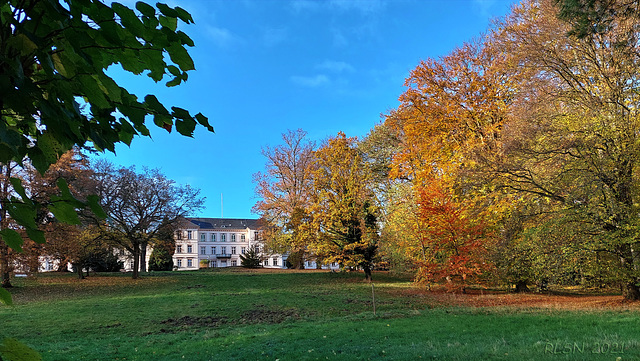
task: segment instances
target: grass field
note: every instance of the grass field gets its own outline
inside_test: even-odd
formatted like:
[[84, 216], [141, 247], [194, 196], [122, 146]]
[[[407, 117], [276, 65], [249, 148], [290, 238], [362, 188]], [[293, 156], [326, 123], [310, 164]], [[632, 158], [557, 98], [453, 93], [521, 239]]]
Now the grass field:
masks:
[[417, 360], [640, 360], [640, 307], [636, 304], [622, 304], [619, 296], [581, 296], [517, 295], [480, 291], [467, 295], [453, 295], [427, 292], [413, 285], [406, 279], [386, 274], [374, 274], [376, 315], [373, 311], [372, 287], [357, 273], [306, 272], [227, 269], [219, 271], [155, 273], [134, 281], [124, 275], [101, 275], [78, 281], [73, 275], [41, 275], [34, 279], [19, 279], [12, 290], [15, 307], [0, 306], [0, 338], [14, 337], [40, 351], [45, 360]]

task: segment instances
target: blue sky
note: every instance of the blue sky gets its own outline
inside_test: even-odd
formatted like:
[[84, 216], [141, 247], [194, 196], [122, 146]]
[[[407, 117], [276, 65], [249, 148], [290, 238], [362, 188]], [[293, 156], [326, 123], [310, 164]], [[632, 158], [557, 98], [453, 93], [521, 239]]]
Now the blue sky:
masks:
[[[152, 138], [135, 138], [131, 146], [118, 146], [115, 153], [102, 156], [119, 165], [156, 168], [178, 183], [198, 187], [206, 198], [206, 209], [196, 216], [238, 218], [257, 218], [250, 210], [257, 200], [254, 191], [253, 174], [264, 169], [263, 147], [279, 145], [282, 133], [290, 129], [305, 129], [311, 139], [318, 142], [341, 131], [350, 136], [364, 137], [374, 125], [381, 121], [381, 115], [398, 106], [398, 97], [403, 91], [404, 80], [420, 61], [445, 55], [455, 48], [485, 32], [494, 18], [507, 14], [514, 1], [500, 0], [289, 0], [170, 0], [169, 5], [183, 7], [193, 15], [195, 23], [180, 28], [192, 37], [196, 46], [189, 49], [197, 70], [189, 73], [189, 81], [177, 87], [168, 88], [145, 77], [137, 77], [113, 70], [114, 78], [140, 98], [149, 93], [154, 94], [167, 106], [177, 106], [206, 115], [215, 129], [215, 134], [199, 128], [192, 139], [151, 126]], [[135, 1], [123, 1], [132, 7]], [[223, 195], [224, 209], [220, 206]]]

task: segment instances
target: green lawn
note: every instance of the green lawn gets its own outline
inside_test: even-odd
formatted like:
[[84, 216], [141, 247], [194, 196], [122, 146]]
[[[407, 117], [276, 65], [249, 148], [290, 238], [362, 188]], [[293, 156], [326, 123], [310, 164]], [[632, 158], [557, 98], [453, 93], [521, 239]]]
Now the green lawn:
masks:
[[249, 272], [229, 269], [223, 271], [158, 273], [134, 282], [123, 275], [102, 275], [80, 281], [69, 275], [42, 275], [35, 279], [19, 279], [12, 290], [15, 307], [0, 306], [0, 338], [14, 337], [40, 351], [45, 360], [390, 360], [640, 360], [640, 312], [632, 310], [565, 311], [516, 308], [478, 308], [443, 306], [427, 293], [417, 292], [408, 280], [384, 274], [375, 274], [376, 316], [373, 312], [371, 285], [362, 281], [362, 275], [321, 272]]

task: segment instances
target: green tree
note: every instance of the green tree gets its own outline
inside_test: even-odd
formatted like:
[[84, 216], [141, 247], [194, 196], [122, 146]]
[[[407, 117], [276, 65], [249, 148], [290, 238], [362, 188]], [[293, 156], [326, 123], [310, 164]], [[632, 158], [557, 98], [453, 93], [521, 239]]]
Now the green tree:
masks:
[[[166, 86], [175, 86], [188, 79], [187, 72], [196, 68], [186, 49], [194, 43], [178, 26], [180, 22], [193, 23], [191, 15], [183, 9], [158, 3], [156, 8], [139, 1], [133, 10], [115, 2], [110, 6], [98, 0], [68, 0], [64, 1], [10, 0], [0, 6], [0, 165], [8, 169], [14, 163], [30, 163], [42, 174], [64, 153], [74, 146], [113, 151], [118, 143], [130, 144], [135, 135], [150, 136], [146, 118], [151, 116], [155, 125], [170, 131], [174, 128], [182, 135], [192, 136], [197, 123], [212, 131], [206, 117], [199, 113], [195, 115], [179, 107], [165, 108], [154, 95], [147, 95], [141, 100], [112, 79], [106, 72], [109, 67], [119, 65], [126, 71], [136, 75], [145, 74], [157, 82], [166, 80]], [[39, 204], [29, 200], [18, 180], [11, 183], [14, 189], [13, 196], [4, 191], [1, 200], [3, 218], [6, 212], [18, 223], [25, 227], [29, 237], [43, 243], [44, 237], [33, 220]], [[81, 205], [67, 192], [50, 211], [62, 221], [78, 221], [72, 212]], [[0, 232], [3, 242], [17, 250], [18, 232], [2, 223]], [[97, 208], [97, 198], [90, 198], [88, 203]]]
[[[547, 202], [557, 207], [555, 217], [563, 226], [581, 232], [581, 246], [599, 260], [600, 266], [609, 266], [627, 299], [640, 299], [640, 239], [637, 234], [640, 191], [638, 187], [640, 118], [638, 93], [640, 58], [639, 37], [640, 17], [628, 15], [622, 2], [611, 2], [612, 13], [607, 13], [608, 26], [596, 32], [580, 37], [566, 35], [573, 29], [572, 24], [559, 19], [560, 9], [553, 0], [525, 2], [500, 24], [502, 49], [513, 57], [513, 63], [518, 63], [529, 75], [522, 78], [518, 94], [513, 98], [512, 115], [502, 147], [502, 157], [492, 165], [492, 171], [498, 181], [511, 190], [542, 203]], [[637, 14], [637, 2], [632, 4]]]
[[241, 265], [246, 268], [258, 268], [262, 267], [262, 258], [259, 251], [258, 247], [254, 246], [248, 248], [245, 253], [240, 255]]

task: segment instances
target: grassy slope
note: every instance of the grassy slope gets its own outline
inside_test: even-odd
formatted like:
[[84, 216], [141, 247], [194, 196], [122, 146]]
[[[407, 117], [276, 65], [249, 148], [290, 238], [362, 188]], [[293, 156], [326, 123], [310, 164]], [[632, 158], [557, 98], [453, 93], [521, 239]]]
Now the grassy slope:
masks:
[[413, 286], [405, 280], [379, 274], [376, 280], [377, 315], [373, 316], [370, 285], [361, 281], [360, 274], [244, 272], [227, 270], [222, 272], [163, 273], [133, 281], [121, 275], [94, 277], [80, 282], [71, 276], [45, 275], [36, 280], [17, 280], [22, 283], [13, 291], [16, 308], [0, 307], [0, 337], [15, 337], [38, 349], [46, 360], [357, 360], [391, 359], [396, 360], [434, 359], [447, 360], [613, 360], [640, 359], [640, 314], [636, 311], [559, 311], [501, 308], [440, 307], [430, 297], [410, 292]]

